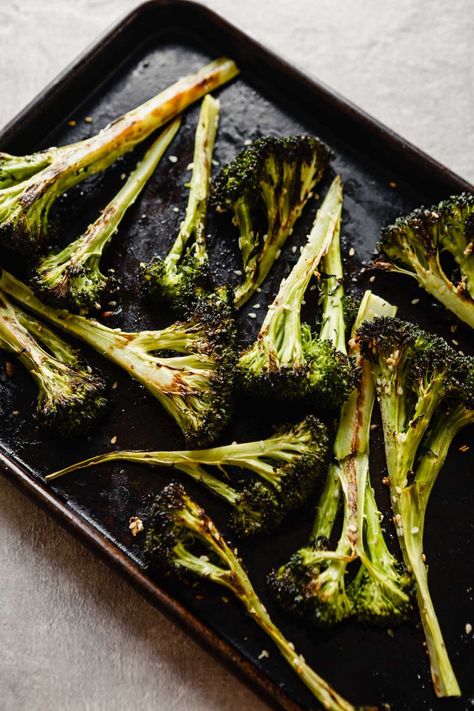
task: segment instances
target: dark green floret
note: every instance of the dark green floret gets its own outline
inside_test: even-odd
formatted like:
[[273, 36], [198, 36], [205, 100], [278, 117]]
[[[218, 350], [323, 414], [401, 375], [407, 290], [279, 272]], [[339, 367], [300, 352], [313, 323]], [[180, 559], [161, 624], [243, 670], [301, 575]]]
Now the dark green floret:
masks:
[[243, 260], [244, 281], [235, 289], [235, 300], [238, 307], [242, 306], [264, 281], [301, 213], [315, 186], [320, 180], [328, 163], [330, 154], [329, 149], [314, 136], [301, 135], [284, 138], [269, 136], [255, 141], [224, 168], [214, 181], [212, 196], [214, 206], [220, 211], [230, 211], [233, 215], [233, 220], [239, 231], [239, 245]]
[[87, 310], [100, 304], [101, 297], [108, 284], [108, 278], [101, 272], [100, 265], [102, 254], [116, 232], [127, 210], [136, 200], [148, 181], [179, 128], [180, 121], [175, 119], [160, 135], [148, 150], [119, 192], [105, 208], [95, 222], [90, 225], [84, 234], [60, 251], [51, 253], [39, 259], [33, 271], [32, 286], [40, 296], [53, 305], [77, 311]]
[[464, 322], [474, 328], [474, 194], [464, 193], [447, 199], [429, 209], [420, 208], [405, 217], [398, 218], [394, 224], [384, 229], [379, 246], [380, 253], [375, 262], [376, 267], [409, 275], [415, 278], [424, 289]]
[[112, 461], [131, 461], [157, 467], [170, 467], [181, 471], [209, 489], [212, 493], [227, 502], [234, 510], [230, 521], [233, 529], [240, 536], [248, 536], [275, 530], [288, 513], [300, 507], [311, 495], [326, 458], [328, 439], [325, 425], [311, 415], [296, 425], [283, 427], [266, 440], [226, 445], [203, 450], [160, 452], [116, 451], [96, 456], [49, 475], [46, 479], [53, 479], [73, 471]]
[[104, 412], [108, 405], [107, 388], [103, 377], [82, 360], [77, 350], [72, 348], [55, 334], [51, 330], [10, 302], [6, 295], [0, 292], [0, 348], [14, 354], [26, 368], [36, 383], [38, 390], [38, 394], [35, 417], [42, 428], [60, 436], [72, 436], [87, 431]]
[[[4, 270], [0, 280], [2, 288], [21, 304], [38, 315], [54, 323], [67, 332], [84, 341], [144, 385], [158, 400], [179, 426], [189, 446], [205, 446], [215, 441], [231, 417], [233, 382], [235, 370], [235, 327], [232, 308], [227, 304], [227, 293], [221, 298], [219, 292], [197, 303], [186, 319], [158, 331], [125, 332], [118, 329], [112, 329], [94, 320], [50, 307], [39, 301], [28, 287]], [[159, 351], [172, 355], [160, 357]]]
[[187, 209], [176, 240], [165, 258], [155, 257], [147, 264], [142, 265], [144, 289], [152, 298], [168, 303], [176, 312], [181, 312], [197, 299], [212, 290], [212, 281], [209, 270], [206, 242], [206, 232], [207, 212], [212, 166], [212, 158], [220, 111], [219, 102], [208, 95], [203, 101], [196, 132], [192, 174]]
[[226, 543], [221, 533], [203, 509], [187, 495], [183, 487], [173, 482], [167, 486], [151, 506], [145, 543], [145, 554], [151, 569], [157, 571], [172, 572], [182, 579], [199, 578], [222, 586], [231, 592], [243, 605], [250, 617], [259, 625], [275, 644], [285, 659], [323, 707], [332, 711], [355, 711], [354, 707], [344, 699], [323, 679], [312, 670], [275, 625], [253, 587], [235, 549]]
[[50, 222], [50, 211], [57, 199], [71, 188], [91, 176], [103, 171], [120, 157], [147, 138], [154, 131], [164, 125], [205, 94], [232, 79], [239, 72], [234, 62], [226, 58], [220, 58], [203, 67], [195, 73], [183, 78], [143, 104], [111, 122], [96, 135], [75, 143], [28, 156], [0, 155], [0, 247], [29, 255], [42, 248], [51, 238], [54, 231]]

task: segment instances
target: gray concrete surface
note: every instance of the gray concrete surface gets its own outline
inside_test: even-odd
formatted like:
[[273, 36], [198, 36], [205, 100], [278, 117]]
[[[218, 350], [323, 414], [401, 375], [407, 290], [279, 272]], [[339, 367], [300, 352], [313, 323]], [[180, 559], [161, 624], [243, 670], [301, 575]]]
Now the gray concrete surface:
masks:
[[[3, 711], [108, 711], [166, 709], [185, 711], [263, 709], [267, 707], [213, 659], [10, 486], [0, 478], [0, 706]], [[474, 181], [473, 0], [400, 0], [396, 3], [378, 0], [239, 0], [209, 0], [208, 4], [334, 88], [466, 178]], [[127, 0], [48, 0], [12, 0], [0, 3], [0, 125], [4, 124], [79, 52], [124, 11], [138, 4]]]

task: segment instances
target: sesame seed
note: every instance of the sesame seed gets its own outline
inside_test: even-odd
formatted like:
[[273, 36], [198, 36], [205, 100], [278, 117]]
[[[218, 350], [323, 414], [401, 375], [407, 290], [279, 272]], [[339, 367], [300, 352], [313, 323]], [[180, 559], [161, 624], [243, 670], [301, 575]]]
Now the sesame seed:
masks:
[[470, 448], [469, 445], [465, 444], [464, 444], [459, 447], [459, 451], [463, 453], [468, 452]]
[[419, 533], [419, 527], [415, 526], [411, 528], [411, 532], [412, 534], [416, 534]]
[[393, 181], [390, 181], [389, 183], [389, 187], [391, 187], [393, 189], [397, 187], [397, 183]]
[[253, 308], [257, 310], [260, 309], [260, 305], [261, 304], [257, 303], [253, 305]]
[[248, 315], [248, 317], [252, 319], [256, 319], [257, 315], [254, 312], [250, 312]]
[[294, 244], [291, 248], [292, 253], [295, 254], [297, 250], [297, 246], [295, 245]]
[[348, 254], [349, 254], [350, 257], [353, 257], [355, 255], [355, 251], [354, 247], [351, 247]]
[[110, 441], [112, 445], [117, 443], [117, 437], [116, 435], [112, 437]]
[[118, 385], [118, 383], [119, 382], [115, 381], [114, 382], [112, 385], [112, 390], [113, 390], [117, 389]]
[[411, 300], [411, 304], [415, 305], [419, 303], [420, 299], [419, 298], [415, 298]]
[[72, 119], [67, 122], [68, 126], [73, 127], [75, 127], [77, 124], [76, 120], [75, 120]]
[[369, 278], [369, 282], [372, 283], [374, 282], [376, 277], [374, 275]]
[[177, 163], [178, 159], [177, 156], [173, 155], [170, 155], [168, 158], [168, 160], [172, 163]]
[[173, 211], [176, 213], [180, 212], [179, 211], [179, 208], [175, 207], [173, 207]]
[[249, 139], [247, 139], [244, 141], [244, 145], [247, 146], [251, 145], [252, 143], [253, 142]]
[[235, 271], [234, 269], [234, 274], [237, 276], [242, 276], [242, 271], [238, 269], [236, 269]]
[[122, 173], [120, 176], [121, 181], [122, 180], [125, 180], [126, 178], [126, 173]]
[[472, 625], [470, 623], [466, 623], [465, 628], [465, 633], [469, 635], [472, 631]]
[[88, 124], [91, 124], [93, 122], [93, 118], [90, 116], [85, 116], [84, 118], [84, 122]]
[[453, 339], [452, 338], [452, 343], [456, 346], [460, 345], [459, 344], [459, 342], [457, 340]]

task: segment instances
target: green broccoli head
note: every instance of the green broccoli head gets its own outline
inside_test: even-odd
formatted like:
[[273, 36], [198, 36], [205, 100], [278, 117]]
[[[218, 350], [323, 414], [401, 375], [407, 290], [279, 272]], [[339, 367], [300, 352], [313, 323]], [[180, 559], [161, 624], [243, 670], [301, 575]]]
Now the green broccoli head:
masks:
[[44, 360], [42, 369], [34, 375], [39, 388], [36, 412], [36, 418], [43, 429], [62, 436], [72, 436], [86, 431], [108, 407], [107, 387], [102, 376], [86, 366], [78, 367], [71, 367], [52, 358]]
[[183, 312], [192, 305], [196, 298], [202, 298], [212, 290], [212, 279], [210, 275], [207, 259], [199, 259], [191, 253], [187, 253], [181, 260], [178, 269], [172, 267], [166, 258], [154, 257], [150, 262], [141, 264], [141, 278], [144, 292], [154, 300], [166, 303], [179, 313]]
[[324, 557], [324, 553], [329, 550], [329, 541], [322, 537], [294, 553], [286, 564], [270, 574], [269, 584], [274, 596], [284, 609], [321, 627], [331, 627], [349, 617], [353, 611], [353, 604], [345, 589], [345, 575], [346, 565], [344, 561]]
[[58, 254], [51, 254], [41, 258], [34, 268], [31, 283], [34, 289], [45, 302], [57, 307], [70, 309], [71, 311], [88, 310], [98, 304], [108, 283], [108, 278], [101, 273], [99, 266], [99, 257], [93, 255], [85, 259], [77, 260], [69, 256], [71, 249], [67, 248]]
[[415, 608], [416, 585], [413, 578], [408, 572], [404, 564], [399, 563], [391, 569], [390, 585], [383, 584], [375, 577], [370, 575], [367, 569], [362, 565], [353, 581], [348, 588], [348, 596], [353, 602], [353, 612], [355, 617], [364, 624], [372, 626], [392, 627], [402, 624], [413, 616]]
[[[379, 248], [380, 255], [374, 265], [392, 271], [397, 271], [415, 277], [423, 288], [462, 320], [474, 327], [474, 195], [465, 193], [448, 198], [430, 209], [420, 208], [415, 210], [407, 216], [398, 218], [393, 225], [387, 227], [383, 230]], [[452, 258], [447, 262], [444, 257], [447, 253]]]
[[212, 193], [213, 204], [219, 211], [231, 211], [240, 233], [239, 242], [244, 268], [244, 282], [235, 290], [236, 305], [241, 307], [263, 282], [302, 211], [314, 187], [321, 178], [330, 156], [329, 149], [315, 137], [301, 135], [284, 138], [271, 136], [259, 139], [243, 151], [230, 163], [224, 167], [214, 182]]
[[263, 533], [271, 533], [279, 527], [284, 518], [285, 510], [280, 497], [274, 489], [261, 481], [253, 481], [246, 484], [239, 492], [234, 505], [234, 510], [230, 518], [230, 527], [240, 538], [246, 538]]

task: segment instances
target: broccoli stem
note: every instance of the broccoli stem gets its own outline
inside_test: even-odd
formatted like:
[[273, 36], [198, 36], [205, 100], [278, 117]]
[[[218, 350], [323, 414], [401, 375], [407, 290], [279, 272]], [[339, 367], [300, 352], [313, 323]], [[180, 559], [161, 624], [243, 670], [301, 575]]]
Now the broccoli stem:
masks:
[[312, 530], [312, 537], [314, 540], [323, 539], [329, 540], [333, 530], [340, 505], [342, 492], [340, 479], [337, 467], [333, 462], [329, 467], [323, 490], [317, 504], [315, 517]]
[[321, 261], [321, 277], [320, 286], [322, 294], [322, 320], [319, 338], [323, 340], [329, 340], [337, 350], [345, 354], [347, 353], [345, 332], [346, 328], [344, 317], [342, 301], [344, 296], [343, 279], [343, 271], [340, 246], [340, 238], [341, 216], [339, 212], [338, 220], [333, 232], [333, 236], [328, 249]]
[[467, 410], [463, 405], [459, 405], [447, 415], [443, 415], [437, 418], [424, 443], [425, 452], [417, 466], [413, 483], [405, 487], [400, 494], [399, 507], [403, 528], [403, 547], [407, 564], [412, 569], [417, 585], [417, 598], [430, 659], [431, 671], [434, 687], [438, 696], [460, 696], [460, 689], [451, 665], [428, 587], [428, 570], [424, 561], [423, 548], [423, 538], [425, 519], [429, 496], [446, 459], [451, 444], [455, 436], [467, 425], [474, 423], [474, 410]]
[[[415, 278], [419, 285], [432, 296], [439, 301], [459, 319], [474, 329], [474, 310], [472, 300], [462, 297], [462, 291], [444, 273], [440, 268], [436, 269], [426, 268], [416, 259], [411, 263], [412, 269], [406, 269], [390, 262], [379, 260], [374, 264], [378, 267], [385, 270], [402, 274]], [[471, 293], [471, 299], [474, 298]], [[462, 269], [466, 268], [465, 264]]]
[[196, 521], [194, 516], [186, 514], [186, 524], [206, 546], [211, 548], [225, 566], [216, 565], [209, 561], [190, 554], [182, 544], [174, 548], [178, 555], [177, 563], [197, 574], [229, 589], [244, 606], [249, 615], [273, 641], [282, 655], [307, 687], [314, 695], [325, 709], [332, 711], [354, 711], [354, 707], [342, 697], [321, 677], [307, 664], [302, 656], [297, 654], [293, 644], [289, 642], [272, 621], [265, 607], [256, 593], [246, 573], [237, 556], [226, 543], [212, 523], [208, 522], [206, 534], [202, 533], [202, 527]]
[[127, 210], [136, 200], [156, 168], [166, 150], [179, 129], [181, 119], [176, 119], [168, 126], [152, 144], [116, 196], [110, 201], [97, 220], [89, 226], [85, 233], [58, 253], [48, 255], [41, 260], [37, 268], [39, 277], [46, 286], [52, 289], [59, 288], [62, 279], [68, 279], [68, 274], [86, 264], [93, 270], [98, 272], [101, 257], [104, 249], [116, 231]]
[[47, 150], [24, 156], [16, 156], [5, 153], [0, 153], [0, 189], [8, 188], [27, 179], [50, 164], [56, 155], [59, 149], [55, 148], [51, 148]]
[[189, 240], [194, 236], [192, 247], [195, 257], [199, 263], [203, 264], [207, 263], [207, 256], [205, 235], [206, 221], [212, 166], [212, 159], [220, 112], [220, 102], [208, 94], [203, 100], [196, 132], [193, 160], [193, 168], [188, 201], [185, 217], [182, 223], [177, 237], [172, 247], [165, 258], [165, 262], [172, 271], [176, 271], [178, 264], [186, 250]]

